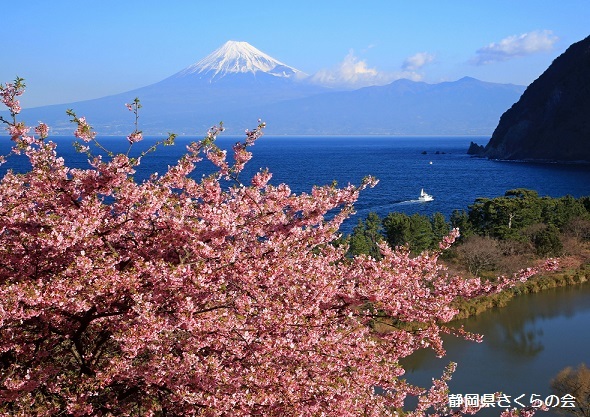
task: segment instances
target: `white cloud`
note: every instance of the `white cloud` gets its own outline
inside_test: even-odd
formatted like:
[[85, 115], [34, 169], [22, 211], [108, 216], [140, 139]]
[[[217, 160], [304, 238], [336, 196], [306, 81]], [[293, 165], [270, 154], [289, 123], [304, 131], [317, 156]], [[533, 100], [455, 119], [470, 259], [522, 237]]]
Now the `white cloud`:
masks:
[[406, 59], [401, 67], [405, 71], [415, 71], [421, 68], [425, 65], [434, 61], [434, 55], [426, 52], [421, 52], [407, 58]]
[[388, 72], [380, 71], [374, 68], [370, 68], [365, 60], [362, 60], [355, 56], [352, 49], [346, 56], [342, 62], [332, 69], [323, 69], [319, 71], [311, 77], [311, 81], [318, 84], [335, 87], [346, 88], [357, 88], [376, 85], [384, 85], [392, 82], [397, 79], [406, 78], [415, 81], [421, 80], [422, 76], [410, 68], [400, 72]]
[[537, 53], [539, 52], [551, 50], [558, 38], [549, 30], [534, 31], [518, 35], [514, 35], [507, 37], [496, 43], [492, 43], [476, 51], [476, 57], [473, 58], [472, 63], [479, 65], [484, 65], [501, 61], [506, 61], [515, 57], [520, 57]]
[[377, 70], [369, 67], [365, 61], [357, 58], [351, 50], [346, 56], [342, 62], [332, 69], [322, 69], [312, 76], [312, 81], [319, 84], [343, 87], [358, 87], [377, 84], [377, 80], [380, 76]]

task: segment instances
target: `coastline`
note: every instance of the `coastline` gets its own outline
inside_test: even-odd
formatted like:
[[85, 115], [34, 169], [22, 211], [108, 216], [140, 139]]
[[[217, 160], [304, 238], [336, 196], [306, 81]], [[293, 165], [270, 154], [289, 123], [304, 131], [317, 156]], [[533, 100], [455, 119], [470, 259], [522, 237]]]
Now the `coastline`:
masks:
[[470, 300], [461, 300], [455, 303], [459, 313], [454, 317], [452, 321], [460, 320], [475, 316], [491, 309], [504, 307], [510, 301], [514, 298], [519, 295], [535, 293], [550, 289], [568, 286], [587, 285], [590, 280], [590, 264], [584, 264], [578, 268], [535, 276], [525, 282], [513, 287], [492, 295], [478, 297]]

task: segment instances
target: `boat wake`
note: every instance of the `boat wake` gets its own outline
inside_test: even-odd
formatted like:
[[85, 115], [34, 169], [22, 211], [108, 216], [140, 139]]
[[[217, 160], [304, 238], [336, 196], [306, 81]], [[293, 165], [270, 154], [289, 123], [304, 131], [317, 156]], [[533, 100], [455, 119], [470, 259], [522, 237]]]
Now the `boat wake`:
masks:
[[392, 202], [392, 205], [405, 205], [422, 203], [429, 202], [427, 201], [417, 199], [413, 199], [411, 200], [396, 201]]

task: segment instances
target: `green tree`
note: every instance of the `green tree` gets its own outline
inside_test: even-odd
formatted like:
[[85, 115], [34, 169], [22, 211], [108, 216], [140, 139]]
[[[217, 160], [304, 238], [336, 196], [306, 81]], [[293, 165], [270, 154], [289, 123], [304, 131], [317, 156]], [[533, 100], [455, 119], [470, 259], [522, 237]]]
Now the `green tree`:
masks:
[[[432, 220], [427, 216], [416, 213], [410, 216], [406, 214], [394, 212], [387, 215], [383, 221], [384, 230], [387, 243], [393, 248], [405, 245], [414, 253], [420, 253], [431, 248], [441, 240], [434, 242], [433, 222], [436, 220]], [[443, 237], [448, 234], [449, 230], [441, 213], [436, 219], [437, 230]]]
[[508, 197], [516, 197], [522, 199], [536, 199], [539, 197], [537, 192], [533, 190], [522, 188], [518, 188], [516, 189], [512, 189], [505, 192], [505, 196]]
[[544, 199], [543, 214], [543, 222], [547, 224], [553, 224], [562, 231], [573, 219], [579, 218], [583, 219], [586, 218], [590, 219], [590, 215], [584, 206], [583, 202], [569, 195], [556, 199], [552, 199], [550, 198]]
[[458, 228], [461, 235], [459, 241], [462, 241], [468, 237], [475, 234], [473, 225], [469, 218], [468, 213], [464, 210], [454, 210], [450, 217], [450, 223], [452, 228]]
[[469, 219], [478, 235], [494, 237], [501, 239], [515, 239], [517, 240], [521, 238], [519, 231], [525, 227], [541, 222], [542, 216], [542, 205], [541, 200], [535, 191], [523, 189], [514, 189], [506, 192], [504, 196], [492, 199], [486, 198], [477, 198], [473, 205], [469, 206]]
[[409, 216], [403, 213], [392, 212], [387, 215], [382, 222], [387, 243], [393, 248], [405, 245], [409, 243], [411, 239], [410, 220]]
[[542, 229], [538, 233], [534, 234], [532, 240], [538, 255], [542, 257], [553, 256], [560, 256], [563, 251], [563, 245], [559, 236], [559, 231], [556, 226], [551, 224]]
[[542, 221], [542, 200], [536, 191], [520, 188], [518, 189], [508, 190], [505, 194], [505, 198], [511, 199], [513, 203], [513, 213], [514, 213], [512, 225], [511, 225], [513, 229], [518, 230], [528, 226]]
[[384, 240], [382, 232], [383, 230], [381, 219], [375, 212], [370, 212], [364, 222], [360, 220], [350, 236], [349, 241], [349, 254], [355, 256], [355, 255], [364, 254], [368, 255], [378, 260], [382, 258], [378, 244]]
[[[432, 231], [433, 235], [433, 241], [435, 244], [441, 241], [444, 237], [448, 235], [450, 231], [450, 226], [447, 222], [443, 214], [437, 211], [432, 217], [431, 222]], [[431, 248], [435, 249], [434, 247]]]
[[431, 248], [434, 240], [432, 225], [430, 220], [427, 216], [416, 213], [410, 216], [410, 249], [415, 253], [420, 253]]

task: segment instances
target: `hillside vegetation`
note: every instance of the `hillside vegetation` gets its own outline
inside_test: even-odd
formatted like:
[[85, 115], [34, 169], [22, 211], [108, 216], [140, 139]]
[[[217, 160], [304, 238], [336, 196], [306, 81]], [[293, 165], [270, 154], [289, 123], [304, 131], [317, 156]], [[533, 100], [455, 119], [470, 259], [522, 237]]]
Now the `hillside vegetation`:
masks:
[[448, 220], [439, 212], [431, 216], [393, 212], [382, 218], [371, 212], [365, 220], [361, 220], [347, 239], [350, 255], [367, 254], [379, 259], [380, 253], [379, 244], [383, 242], [392, 247], [404, 246], [416, 255], [428, 250], [438, 249], [438, 243], [453, 228], [459, 228], [461, 235], [456, 244], [443, 255], [443, 261], [452, 272], [465, 276], [479, 276], [487, 278], [511, 274], [521, 269], [534, 266], [547, 257], [559, 257], [561, 268], [557, 271], [536, 277], [518, 286], [496, 295], [458, 305], [462, 311], [458, 318], [478, 313], [490, 307], [502, 305], [514, 295], [525, 292], [534, 292], [551, 287], [585, 282], [590, 274], [590, 197], [575, 198], [571, 196], [555, 198], [539, 196], [536, 191], [525, 189], [514, 189], [497, 198], [479, 198], [465, 210], [455, 210]]

